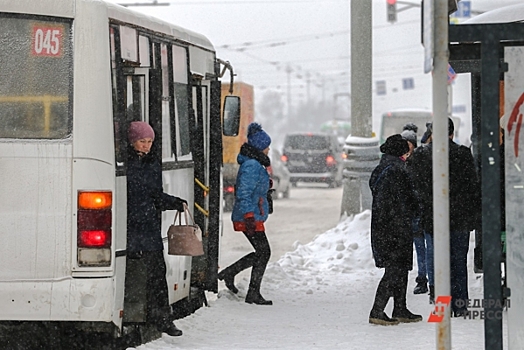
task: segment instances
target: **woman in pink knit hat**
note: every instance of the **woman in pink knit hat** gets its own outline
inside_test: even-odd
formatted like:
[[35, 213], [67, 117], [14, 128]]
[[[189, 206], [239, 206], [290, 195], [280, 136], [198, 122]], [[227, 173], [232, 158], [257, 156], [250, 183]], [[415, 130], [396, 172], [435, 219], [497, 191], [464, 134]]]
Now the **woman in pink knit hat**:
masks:
[[155, 325], [158, 330], [173, 336], [179, 336], [183, 333], [173, 323], [174, 319], [168, 299], [168, 293], [166, 277], [166, 265], [164, 260], [163, 245], [161, 234], [161, 212], [165, 210], [184, 210], [184, 205], [188, 203], [183, 199], [164, 193], [162, 183], [162, 172], [160, 160], [153, 156], [150, 152], [155, 136], [154, 130], [147, 122], [135, 121], [130, 124], [128, 132], [129, 148], [127, 164], [127, 259], [140, 259], [147, 269], [147, 321]]

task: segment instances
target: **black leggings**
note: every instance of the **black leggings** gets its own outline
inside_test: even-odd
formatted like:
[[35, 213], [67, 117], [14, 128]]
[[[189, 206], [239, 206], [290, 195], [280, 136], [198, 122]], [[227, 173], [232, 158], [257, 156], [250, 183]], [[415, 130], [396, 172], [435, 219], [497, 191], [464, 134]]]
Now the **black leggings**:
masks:
[[259, 293], [261, 282], [271, 255], [271, 249], [265, 232], [261, 231], [250, 235], [244, 232], [244, 234], [255, 250], [255, 251], [246, 255], [225, 269], [224, 273], [230, 276], [234, 276], [247, 268], [252, 267], [251, 279], [249, 287], [250, 291]]

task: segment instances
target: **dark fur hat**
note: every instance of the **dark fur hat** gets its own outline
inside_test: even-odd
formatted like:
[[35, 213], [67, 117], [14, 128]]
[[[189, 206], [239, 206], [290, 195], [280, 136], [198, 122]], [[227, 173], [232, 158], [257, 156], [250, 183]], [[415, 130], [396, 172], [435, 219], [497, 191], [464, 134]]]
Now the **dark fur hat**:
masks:
[[395, 134], [388, 137], [385, 143], [380, 146], [380, 151], [383, 153], [399, 157], [409, 152], [409, 146], [406, 140], [399, 134]]

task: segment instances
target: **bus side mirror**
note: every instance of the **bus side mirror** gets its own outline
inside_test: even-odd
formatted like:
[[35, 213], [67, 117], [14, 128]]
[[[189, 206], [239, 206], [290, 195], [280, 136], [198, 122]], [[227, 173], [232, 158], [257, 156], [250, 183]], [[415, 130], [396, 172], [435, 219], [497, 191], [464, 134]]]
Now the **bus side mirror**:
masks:
[[223, 135], [228, 136], [236, 136], [239, 134], [240, 118], [240, 98], [237, 96], [226, 96], [224, 100], [223, 117]]

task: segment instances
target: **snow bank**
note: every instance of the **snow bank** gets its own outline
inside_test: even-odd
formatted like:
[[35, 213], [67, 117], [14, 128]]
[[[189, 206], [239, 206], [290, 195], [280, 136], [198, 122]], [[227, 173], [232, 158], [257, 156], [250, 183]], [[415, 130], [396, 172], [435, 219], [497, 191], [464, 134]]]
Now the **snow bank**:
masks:
[[285, 253], [277, 262], [269, 264], [264, 279], [264, 283], [271, 284], [275, 287], [310, 287], [314, 285], [322, 284], [326, 275], [340, 274], [342, 280], [344, 274], [357, 273], [365, 273], [374, 267], [374, 263], [370, 245], [370, 224], [371, 212], [367, 210], [359, 214], [344, 219], [334, 228], [316, 236], [310, 243], [303, 245], [298, 242], [295, 242], [293, 251]]

